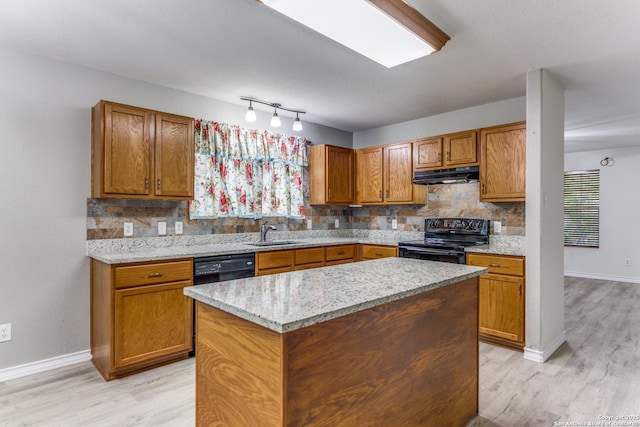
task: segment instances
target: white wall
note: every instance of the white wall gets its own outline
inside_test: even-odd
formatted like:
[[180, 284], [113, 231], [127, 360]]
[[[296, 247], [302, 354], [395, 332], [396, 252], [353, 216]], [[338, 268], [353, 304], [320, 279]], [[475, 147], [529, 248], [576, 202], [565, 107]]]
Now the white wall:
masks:
[[444, 134], [522, 121], [526, 120], [526, 97], [521, 97], [463, 109], [396, 124], [354, 133], [353, 142], [353, 147], [358, 148], [405, 141], [419, 138]]
[[[565, 154], [565, 171], [600, 169], [600, 248], [580, 248], [568, 247], [564, 248], [565, 274], [576, 276], [640, 283], [640, 250], [638, 246], [640, 239], [640, 188], [640, 146], [634, 147], [572, 153]], [[599, 164], [604, 157], [613, 157], [614, 165], [604, 167]], [[624, 264], [625, 259], [631, 259], [631, 266], [627, 268]]]
[[[179, 114], [243, 125], [246, 108], [198, 96], [71, 65], [0, 49], [0, 198], [0, 222], [3, 226], [0, 236], [0, 257], [2, 278], [0, 282], [0, 324], [12, 323], [12, 341], [0, 343], [0, 369], [86, 350], [89, 346], [89, 265], [85, 253], [86, 229], [86, 200], [90, 195], [90, 109], [98, 100], [104, 99]], [[349, 147], [352, 143], [351, 133], [304, 122], [303, 135], [315, 143], [328, 143]], [[258, 111], [258, 121], [254, 127], [268, 129], [270, 113]], [[282, 131], [291, 135], [292, 119], [283, 117]]]

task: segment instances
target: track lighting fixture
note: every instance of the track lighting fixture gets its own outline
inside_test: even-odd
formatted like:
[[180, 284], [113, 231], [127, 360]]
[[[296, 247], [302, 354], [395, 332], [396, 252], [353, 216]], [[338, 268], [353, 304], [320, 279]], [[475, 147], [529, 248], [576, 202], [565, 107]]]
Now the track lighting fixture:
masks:
[[241, 100], [249, 101], [249, 106], [245, 116], [245, 120], [251, 122], [256, 121], [256, 114], [252, 106], [252, 103], [255, 102], [269, 106], [274, 107], [274, 112], [270, 123], [272, 127], [278, 127], [281, 125], [281, 121], [278, 115], [278, 109], [296, 113], [296, 117], [293, 124], [293, 131], [301, 131], [303, 128], [301, 120], [300, 122], [299, 114], [305, 114], [305, 111], [295, 110], [284, 107], [281, 104], [268, 102], [252, 98], [245, 97], [241, 97]]

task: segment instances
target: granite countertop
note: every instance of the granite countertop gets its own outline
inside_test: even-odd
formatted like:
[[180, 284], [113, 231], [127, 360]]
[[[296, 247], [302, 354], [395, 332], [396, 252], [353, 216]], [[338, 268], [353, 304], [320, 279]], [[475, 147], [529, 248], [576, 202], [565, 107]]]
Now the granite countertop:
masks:
[[108, 264], [116, 264], [182, 258], [201, 257], [230, 254], [255, 252], [357, 243], [396, 246], [400, 240], [413, 240], [422, 234], [418, 232], [391, 232], [368, 230], [347, 230], [317, 231], [276, 231], [268, 234], [267, 241], [295, 241], [293, 244], [265, 246], [254, 246], [250, 244], [259, 240], [259, 233], [243, 233], [210, 235], [176, 236], [95, 240], [87, 241], [87, 256]]
[[475, 246], [466, 248], [466, 252], [486, 253], [490, 254], [520, 256], [526, 256], [526, 236], [499, 236], [491, 235], [489, 245]]
[[376, 260], [235, 280], [184, 288], [185, 295], [274, 331], [283, 333], [404, 298], [486, 273], [485, 268], [404, 258], [386, 258]]

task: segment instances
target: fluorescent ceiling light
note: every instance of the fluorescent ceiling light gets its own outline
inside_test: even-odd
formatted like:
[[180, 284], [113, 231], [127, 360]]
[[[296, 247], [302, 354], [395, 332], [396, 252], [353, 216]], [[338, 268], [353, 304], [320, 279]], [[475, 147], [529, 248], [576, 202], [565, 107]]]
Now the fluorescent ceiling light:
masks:
[[368, 0], [262, 0], [262, 3], [312, 29], [365, 56], [389, 68], [423, 57], [441, 48], [449, 37], [402, 0], [384, 1]]

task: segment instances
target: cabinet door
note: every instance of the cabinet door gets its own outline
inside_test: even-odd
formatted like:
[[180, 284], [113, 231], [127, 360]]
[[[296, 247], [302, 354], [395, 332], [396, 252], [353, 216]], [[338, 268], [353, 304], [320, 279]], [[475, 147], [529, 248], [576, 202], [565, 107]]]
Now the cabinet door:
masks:
[[370, 148], [356, 150], [356, 204], [371, 203], [379, 203], [383, 202], [383, 147], [374, 147]]
[[114, 291], [115, 306], [114, 331], [114, 365], [116, 369], [139, 364], [144, 364], [168, 357], [173, 355], [190, 351], [192, 346], [192, 301], [183, 294], [183, 288], [191, 285], [191, 281], [184, 281], [155, 285], [143, 286]]
[[485, 334], [518, 343], [524, 344], [524, 282], [523, 278], [503, 276], [499, 275], [485, 274], [479, 277], [479, 333]]
[[400, 144], [390, 145], [384, 147], [384, 171], [383, 173], [385, 193], [384, 198], [386, 202], [411, 202], [413, 199], [413, 189], [412, 180], [413, 176], [412, 163], [412, 147], [411, 143], [404, 143]]
[[443, 138], [426, 138], [414, 142], [414, 169], [430, 169], [442, 167], [443, 163], [442, 148], [443, 142]]
[[150, 177], [150, 134], [152, 127], [153, 115], [146, 110], [119, 105], [104, 104], [104, 139], [103, 184], [104, 192], [110, 194], [139, 195], [150, 195], [149, 183]]
[[525, 201], [526, 163], [526, 124], [515, 125], [483, 129], [481, 133], [480, 196], [481, 201]]
[[339, 147], [327, 146], [326, 166], [325, 164], [326, 173], [327, 193], [326, 198], [328, 203], [343, 203], [348, 204], [353, 202], [354, 163], [353, 150]]
[[473, 131], [448, 135], [444, 138], [445, 156], [445, 165], [448, 167], [455, 167], [465, 165], [465, 166], [477, 164], [477, 132]]
[[376, 259], [388, 257], [396, 257], [398, 253], [398, 246], [389, 246], [375, 245], [361, 244], [361, 260], [367, 260]]
[[194, 137], [193, 133], [194, 123], [192, 119], [184, 117], [162, 114], [156, 114], [155, 123], [155, 194], [159, 196], [182, 197], [189, 199], [193, 198], [194, 184], [193, 176], [194, 158]]

